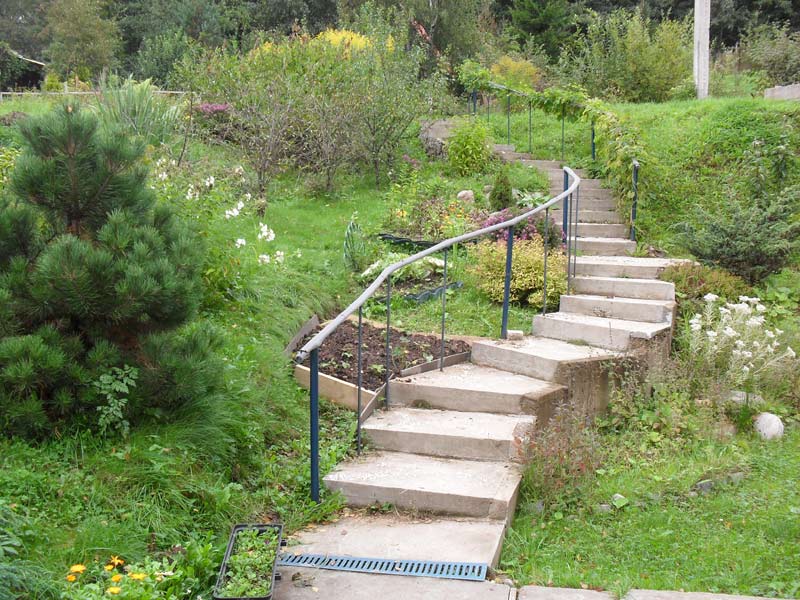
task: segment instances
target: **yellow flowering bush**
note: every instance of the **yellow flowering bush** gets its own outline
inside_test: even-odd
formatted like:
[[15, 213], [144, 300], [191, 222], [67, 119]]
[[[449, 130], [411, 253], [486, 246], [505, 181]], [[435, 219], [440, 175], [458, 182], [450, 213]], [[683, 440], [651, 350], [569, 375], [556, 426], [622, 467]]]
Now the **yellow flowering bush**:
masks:
[[317, 37], [317, 39], [324, 41], [334, 46], [340, 47], [346, 50], [363, 50], [372, 46], [372, 41], [367, 37], [359, 33], [344, 29], [329, 29], [320, 33]]
[[[542, 306], [544, 282], [544, 247], [541, 237], [527, 240], [515, 240], [513, 250], [510, 295], [511, 302], [538, 307]], [[482, 291], [493, 301], [499, 303], [503, 301], [504, 291], [506, 252], [506, 243], [487, 240], [476, 245], [471, 251], [470, 261], [472, 265], [470, 272], [478, 288]], [[547, 299], [548, 307], [558, 306], [560, 295], [566, 291], [566, 258], [559, 247], [548, 254], [547, 273]]]
[[525, 91], [532, 91], [538, 88], [542, 80], [542, 73], [538, 68], [528, 61], [523, 59], [517, 59], [507, 55], [503, 55], [490, 68], [493, 81], [500, 83], [514, 89]]

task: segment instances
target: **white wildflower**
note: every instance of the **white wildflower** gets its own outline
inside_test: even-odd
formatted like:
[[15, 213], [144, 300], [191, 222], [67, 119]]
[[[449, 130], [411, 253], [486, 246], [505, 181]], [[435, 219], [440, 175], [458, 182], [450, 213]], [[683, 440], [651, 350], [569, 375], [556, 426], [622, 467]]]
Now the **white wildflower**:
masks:
[[204, 185], [209, 189], [213, 187], [215, 183], [215, 179], [213, 175], [211, 175], [204, 180]]
[[750, 317], [746, 322], [746, 324], [750, 327], [757, 327], [761, 326], [764, 322], [764, 317], [760, 316]]
[[736, 304], [731, 304], [730, 307], [733, 310], [738, 313], [746, 314], [750, 314], [752, 311], [751, 307], [746, 303], [740, 303]]
[[746, 365], [742, 367], [743, 372], [745, 373], [749, 373], [750, 369], [750, 368]]
[[284, 263], [284, 259], [285, 257], [284, 252], [280, 251], [276, 251], [275, 256], [275, 261], [280, 264]]
[[247, 241], [243, 238], [240, 238], [235, 241], [235, 244], [238, 249], [239, 248], [246, 246]]
[[767, 309], [766, 308], [763, 304], [757, 304], [756, 307], [756, 311], [760, 313], [766, 312]]
[[244, 194], [244, 197], [246, 201], [250, 201], [252, 198], [252, 194], [248, 192]]
[[787, 347], [787, 351], [786, 351], [788, 356], [793, 359], [796, 358], [796, 353], [791, 347]]
[[166, 171], [161, 171], [163, 172], [159, 173], [158, 178], [160, 181], [165, 181], [168, 179], [168, 175]]
[[275, 239], [275, 235], [274, 231], [269, 228], [267, 224], [259, 223], [260, 233], [259, 231], [258, 238], [260, 240], [270, 242]]
[[709, 293], [704, 296], [704, 300], [709, 303], [716, 302], [719, 298], [720, 297], [712, 293]]
[[225, 211], [225, 219], [229, 219], [240, 215], [240, 210], [238, 206], [237, 207]]
[[237, 203], [236, 207], [238, 210], [242, 210], [243, 209], [245, 205], [244, 202], [241, 201]]
[[731, 314], [731, 310], [725, 307], [720, 307], [719, 309], [719, 313], [724, 316], [727, 316]]
[[717, 333], [714, 331], [707, 331], [706, 333], [707, 337], [711, 340], [715, 340], [717, 337]]
[[745, 350], [746, 351], [742, 351], [742, 356], [749, 359], [753, 357], [753, 353], [749, 351]]
[[775, 338], [775, 334], [770, 330], [765, 330], [764, 335], [769, 339], [773, 339]]
[[781, 335], [785, 332], [777, 327], [775, 330], [776, 335], [780, 336]]
[[723, 334], [730, 338], [738, 337], [738, 332], [728, 325], [723, 331]]
[[269, 264], [271, 260], [271, 259], [270, 255], [266, 254], [262, 254], [258, 256], [258, 262], [261, 264]]
[[240, 176], [244, 174], [244, 169], [240, 164], [239, 166], [235, 167], [233, 171], [234, 174], [238, 176]]
[[759, 349], [761, 348], [761, 344], [759, 341], [755, 340], [752, 345], [755, 349]]
[[736, 340], [735, 342], [735, 346], [740, 349], [744, 347], [745, 346], [745, 342], [741, 340]]
[[302, 257], [302, 253], [300, 249], [298, 249], [297, 251], [296, 249], [295, 255], [297, 258], [301, 258]]
[[195, 190], [194, 186], [193, 185], [189, 185], [186, 196], [187, 201], [188, 200], [197, 199], [199, 196], [199, 192]]

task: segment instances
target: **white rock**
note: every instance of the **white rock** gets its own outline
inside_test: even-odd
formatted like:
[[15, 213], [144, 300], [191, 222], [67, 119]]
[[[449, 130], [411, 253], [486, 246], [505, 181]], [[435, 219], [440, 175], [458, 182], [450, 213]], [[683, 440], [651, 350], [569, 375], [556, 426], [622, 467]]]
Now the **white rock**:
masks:
[[508, 336], [507, 340], [522, 340], [524, 337], [524, 332], [521, 330], [508, 330], [507, 334]]
[[473, 190], [462, 190], [457, 194], [457, 198], [459, 201], [470, 202], [474, 201], [475, 197]]
[[767, 440], [777, 439], [783, 436], [784, 426], [780, 418], [774, 414], [766, 412], [762, 412], [757, 415], [754, 422], [754, 428], [761, 438]]
[[741, 406], [744, 405], [748, 405], [753, 406], [763, 404], [764, 400], [760, 395], [754, 394], [748, 394], [743, 391], [732, 391], [729, 397], [729, 401], [733, 404]]

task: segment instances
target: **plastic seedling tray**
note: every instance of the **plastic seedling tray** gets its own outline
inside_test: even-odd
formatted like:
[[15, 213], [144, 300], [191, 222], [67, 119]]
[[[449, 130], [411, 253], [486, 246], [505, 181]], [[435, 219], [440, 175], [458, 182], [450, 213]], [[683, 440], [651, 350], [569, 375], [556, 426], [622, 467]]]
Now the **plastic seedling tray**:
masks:
[[[282, 535], [282, 524], [270, 523], [272, 524], [237, 524], [233, 527], [212, 596], [213, 600], [271, 600], [274, 592], [275, 582], [281, 578], [276, 572], [276, 567], [281, 547], [285, 545]], [[256, 530], [260, 535], [270, 530], [277, 530], [277, 546], [272, 564], [263, 565], [264, 573], [270, 573], [270, 592], [266, 595], [238, 596], [228, 596], [222, 595], [227, 578], [230, 561], [235, 552], [237, 538], [239, 533], [247, 530]]]

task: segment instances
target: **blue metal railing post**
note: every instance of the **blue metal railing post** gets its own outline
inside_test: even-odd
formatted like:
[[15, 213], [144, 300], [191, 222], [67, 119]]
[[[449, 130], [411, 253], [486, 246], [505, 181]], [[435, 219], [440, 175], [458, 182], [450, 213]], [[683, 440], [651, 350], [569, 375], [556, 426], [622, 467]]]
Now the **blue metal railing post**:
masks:
[[529, 100], [528, 121], [528, 138], [529, 144], [528, 149], [528, 153], [532, 155], [532, 102], [533, 101]]
[[319, 503], [320, 499], [319, 468], [319, 349], [315, 348], [311, 353], [310, 358], [310, 423], [311, 495], [313, 501]]
[[361, 421], [362, 405], [362, 378], [363, 360], [362, 356], [363, 338], [363, 307], [359, 307], [358, 313], [357, 366], [357, 431], [356, 435], [357, 439], [357, 452], [360, 456], [362, 449]]
[[506, 265], [505, 271], [504, 294], [502, 314], [501, 333], [501, 339], [507, 339], [508, 335], [508, 325], [510, 294], [510, 288], [512, 272], [512, 260], [514, 232], [514, 227], [513, 225], [508, 228], [507, 237]]
[[510, 93], [507, 93], [507, 107], [506, 105], [507, 111], [507, 143], [509, 146], [511, 142], [510, 133], [510, 123], [511, 97]]
[[386, 280], [387, 286], [386, 313], [387, 312], [385, 342], [385, 374], [384, 397], [384, 404], [385, 408], [389, 409], [389, 383], [391, 372], [391, 358], [390, 335], [391, 301], [391, 276]]
[[561, 117], [561, 160], [563, 164], [565, 153], [565, 107], [562, 106]]
[[[570, 206], [569, 201], [569, 197], [568, 195], [563, 198], [562, 223], [562, 232], [566, 233], [568, 228], [569, 210]], [[566, 171], [564, 171], [563, 178], [563, 186], [564, 191], [567, 191], [569, 184], [569, 179], [568, 175]]]
[[548, 271], [547, 273], [549, 246], [549, 227], [550, 223], [549, 214], [549, 207], [545, 209], [545, 221], [544, 244], [544, 250], [543, 283], [543, 299], [542, 314], [545, 315], [547, 308], [547, 279]]
[[448, 250], [444, 249], [444, 256], [443, 280], [442, 295], [442, 304], [441, 327], [441, 348], [439, 366], [440, 371], [443, 371], [445, 352], [445, 338], [446, 316], [447, 277], [448, 255]]
[[634, 159], [632, 164], [633, 166], [633, 201], [631, 211], [631, 219], [630, 238], [632, 241], [636, 241], [636, 236], [635, 223], [637, 215], [638, 203], [638, 190], [639, 168], [640, 166], [638, 161]]
[[591, 126], [591, 157], [593, 161], [596, 159], [596, 140], [595, 123], [596, 122], [592, 121]]

